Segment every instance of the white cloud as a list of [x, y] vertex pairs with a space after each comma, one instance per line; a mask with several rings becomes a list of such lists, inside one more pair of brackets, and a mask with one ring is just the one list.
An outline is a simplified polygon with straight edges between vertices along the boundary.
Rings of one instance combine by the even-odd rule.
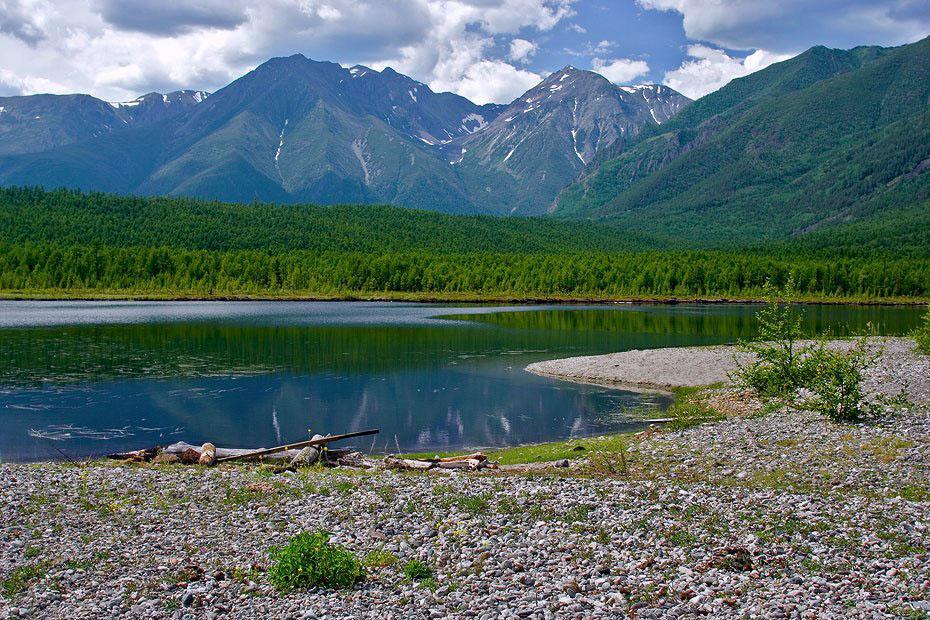
[[[573, 0], [283, 0], [264, 0], [260, 4], [239, 0], [167, 0], [156, 3], [140, 0], [0, 0], [0, 56], [4, 72], [0, 79], [0, 89], [30, 93], [48, 90], [90, 93], [109, 100], [124, 100], [146, 91], [191, 88], [215, 90], [270, 57], [300, 53], [316, 59], [381, 67], [389, 65], [440, 90], [453, 90], [485, 101], [497, 98], [508, 101], [522, 92], [523, 85], [540, 76], [512, 65], [523, 60], [493, 57], [499, 41], [529, 40], [528, 33], [547, 31], [574, 15]], [[515, 50], [529, 58], [532, 52], [519, 42]], [[500, 81], [509, 76], [514, 80], [509, 89]]]
[[617, 83], [625, 83], [630, 82], [648, 73], [650, 69], [648, 64], [644, 61], [621, 58], [609, 60], [604, 60], [600, 58], [594, 58], [592, 62], [592, 70], [602, 75], [612, 82]]
[[709, 42], [732, 49], [765, 49], [780, 53], [797, 53], [817, 44], [843, 48], [866, 44], [895, 45], [916, 41], [930, 33], [930, 8], [926, 0], [781, 0], [773, 1], [751, 0], [637, 0], [638, 4], [648, 10], [673, 11], [682, 14], [685, 33], [689, 39]]
[[468, 68], [464, 76], [458, 80], [457, 92], [463, 96], [479, 104], [495, 102], [508, 103], [538, 83], [543, 78], [536, 73], [516, 68], [502, 61], [482, 60]]
[[537, 53], [539, 48], [536, 43], [524, 39], [516, 38], [510, 42], [509, 60], [516, 62], [523, 63], [527, 62], [531, 57]]
[[693, 45], [688, 48], [688, 59], [677, 69], [667, 72], [664, 77], [664, 83], [692, 99], [698, 98], [722, 87], [733, 79], [744, 76], [791, 57], [790, 54], [776, 54], [762, 50], [758, 50], [742, 59], [729, 56], [724, 51], [703, 45]]

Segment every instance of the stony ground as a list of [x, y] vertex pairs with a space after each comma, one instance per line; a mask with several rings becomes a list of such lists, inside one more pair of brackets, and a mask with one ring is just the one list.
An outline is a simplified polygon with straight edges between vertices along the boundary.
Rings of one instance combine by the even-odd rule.
[[[312, 471], [280, 475], [245, 467], [208, 469], [54, 464], [0, 466], [0, 617], [73, 618], [302, 618], [505, 618], [526, 617], [557, 618], [930, 618], [930, 359], [911, 354], [907, 341], [894, 341], [869, 379], [870, 390], [895, 395], [905, 387], [911, 401], [878, 421], [854, 425], [835, 425], [814, 414], [764, 406], [726, 389], [711, 396], [715, 403], [738, 413], [724, 421], [675, 432], [648, 433], [631, 440], [625, 452], [601, 452], [597, 438], [574, 442], [583, 447], [572, 467], [529, 475], [364, 473]], [[277, 594], [267, 581], [268, 548], [301, 531], [324, 529], [362, 558], [375, 551], [399, 564], [369, 568], [367, 580], [352, 590]], [[406, 581], [399, 566], [414, 557], [430, 565], [435, 579], [417, 583]]]

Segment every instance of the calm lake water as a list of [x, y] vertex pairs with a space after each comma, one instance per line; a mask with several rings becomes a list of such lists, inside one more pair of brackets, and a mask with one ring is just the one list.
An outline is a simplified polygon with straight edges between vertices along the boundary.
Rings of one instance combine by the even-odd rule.
[[[576, 437], [637, 427], [632, 410], [666, 408], [669, 398], [557, 381], [528, 374], [522, 369], [532, 361], [640, 348], [727, 343], [754, 335], [754, 307], [742, 305], [496, 306], [461, 307], [403, 303], [229, 302], [0, 302], [0, 461], [16, 461], [83, 457], [185, 440], [234, 447], [266, 446], [307, 438], [307, 432], [336, 433], [380, 427], [375, 449], [380, 452], [499, 446]], [[807, 308], [806, 327], [811, 333], [849, 334], [871, 323], [883, 334], [902, 334], [916, 326], [924, 308], [815, 306]]]

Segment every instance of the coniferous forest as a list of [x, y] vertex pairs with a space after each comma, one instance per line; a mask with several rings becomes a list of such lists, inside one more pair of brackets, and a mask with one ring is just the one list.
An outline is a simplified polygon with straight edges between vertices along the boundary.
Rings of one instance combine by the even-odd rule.
[[808, 299], [839, 300], [922, 299], [930, 298], [930, 250], [917, 238], [885, 247], [869, 245], [870, 226], [838, 227], [835, 232], [768, 244], [708, 248], [634, 234], [615, 225], [588, 222], [448, 215], [383, 206], [237, 205], [182, 198], [147, 198], [31, 188], [0, 189], [0, 290], [6, 296], [300, 297], [383, 297], [440, 299], [613, 299], [655, 297], [706, 298], [757, 298], [767, 280], [782, 285], [791, 275], [799, 294]]

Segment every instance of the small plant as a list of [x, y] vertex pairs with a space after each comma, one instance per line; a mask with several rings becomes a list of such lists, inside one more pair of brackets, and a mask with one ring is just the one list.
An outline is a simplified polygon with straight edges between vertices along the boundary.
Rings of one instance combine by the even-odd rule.
[[809, 388], [815, 395], [806, 405], [837, 422], [855, 422], [871, 412], [865, 401], [861, 386], [865, 369], [872, 365], [880, 354], [868, 352], [865, 337], [860, 337], [849, 351], [840, 351], [827, 348], [824, 343], [812, 350], [804, 363], [810, 370]]
[[406, 578], [412, 581], [418, 581], [428, 579], [432, 577], [432, 572], [428, 566], [424, 562], [417, 560], [409, 560], [403, 567], [403, 572]]
[[0, 593], [7, 599], [11, 599], [15, 596], [26, 590], [32, 582], [41, 578], [48, 572], [48, 564], [45, 562], [38, 562], [38, 563], [21, 566], [14, 569], [7, 578], [0, 582]]
[[767, 282], [764, 289], [765, 306], [757, 312], [756, 316], [759, 326], [759, 333], [756, 340], [740, 344], [739, 350], [755, 355], [754, 361], [746, 364], [740, 363], [734, 374], [736, 384], [754, 390], [763, 397], [780, 397], [792, 395], [796, 389], [803, 386], [809, 378], [808, 368], [802, 362], [803, 356], [810, 352], [810, 346], [801, 346], [798, 342], [802, 334], [803, 313], [790, 305], [789, 301], [794, 294], [793, 280], [791, 278], [782, 290]]
[[269, 579], [276, 589], [284, 592], [302, 588], [322, 587], [327, 588], [348, 588], [364, 578], [365, 570], [355, 555], [343, 547], [329, 543], [330, 533], [322, 531], [311, 533], [305, 532], [292, 537], [284, 547], [271, 547], [270, 554], [273, 563], [268, 572]]
[[837, 422], [854, 422], [872, 412], [864, 397], [861, 386], [865, 369], [874, 363], [880, 354], [870, 354], [867, 349], [866, 336], [859, 338], [850, 350], [841, 350], [828, 347], [826, 341], [804, 344], [799, 344], [803, 314], [792, 309], [786, 302], [793, 294], [793, 286], [791, 278], [784, 289], [780, 290], [767, 283], [765, 288], [766, 306], [757, 313], [759, 325], [759, 340], [741, 344], [740, 349], [754, 355], [754, 362], [739, 363], [733, 377], [736, 384], [753, 390], [763, 397], [792, 402], [798, 390], [804, 388], [812, 392], [813, 396], [805, 405]]
[[930, 355], [930, 307], [928, 307], [928, 312], [924, 316], [922, 320], [923, 322], [921, 326], [911, 333], [911, 337], [916, 341], [918, 350], [925, 355]]
[[364, 565], [368, 567], [377, 568], [382, 568], [395, 565], [398, 561], [397, 557], [392, 553], [383, 549], [378, 549], [369, 553], [364, 560]]
[[420, 582], [420, 586], [433, 592], [439, 589], [440, 585], [436, 579], [432, 577], [428, 577]]

